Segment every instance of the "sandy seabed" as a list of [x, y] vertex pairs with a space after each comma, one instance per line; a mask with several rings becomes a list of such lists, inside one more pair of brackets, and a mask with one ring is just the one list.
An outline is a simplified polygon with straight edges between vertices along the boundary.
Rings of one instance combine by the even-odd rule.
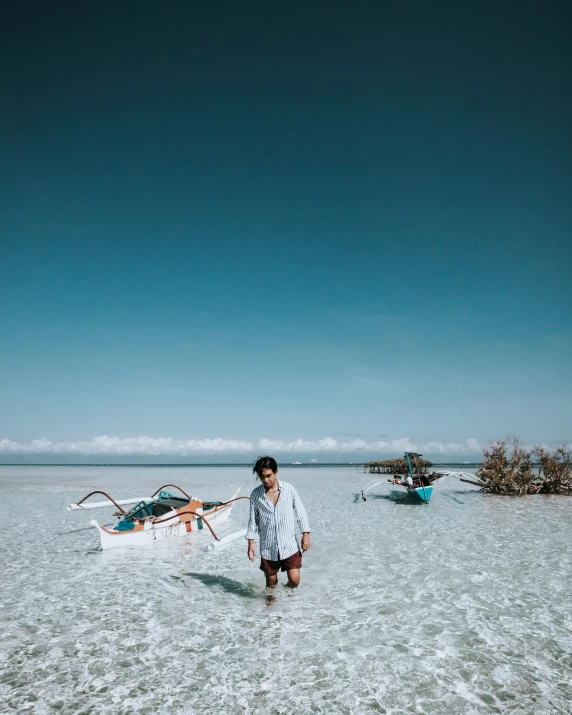
[[[564, 497], [507, 498], [484, 495], [452, 478], [438, 484], [429, 506], [410, 502], [388, 487], [382, 496], [362, 502], [357, 493], [370, 477], [351, 468], [283, 468], [280, 476], [298, 487], [312, 524], [312, 549], [305, 557], [300, 590], [291, 598], [280, 586], [276, 603], [266, 606], [263, 574], [246, 558], [246, 542], [241, 539], [216, 552], [207, 549], [210, 538], [206, 531], [135, 549], [99, 551], [96, 531], [84, 528], [92, 517], [108, 524], [108, 512], [65, 512], [65, 505], [100, 487], [118, 498], [150, 493], [164, 483], [174, 482], [201, 499], [225, 499], [240, 485], [245, 494], [256, 485], [248, 468], [0, 467], [0, 492], [3, 509], [3, 548], [0, 555], [2, 634], [0, 642], [0, 712], [98, 714], [291, 713], [419, 713], [428, 714], [515, 713], [572, 713], [572, 499]], [[243, 527], [247, 521], [248, 501], [238, 502], [221, 535]]]

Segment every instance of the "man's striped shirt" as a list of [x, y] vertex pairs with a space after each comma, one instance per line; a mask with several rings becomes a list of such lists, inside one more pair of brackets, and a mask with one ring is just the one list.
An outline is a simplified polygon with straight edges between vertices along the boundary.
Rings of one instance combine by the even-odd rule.
[[250, 498], [250, 516], [246, 539], [254, 539], [258, 532], [260, 535], [260, 544], [261, 556], [266, 559], [276, 561], [288, 558], [299, 551], [295, 530], [296, 520], [302, 533], [310, 531], [307, 513], [297, 492], [290, 483], [278, 480], [279, 497], [275, 507], [266, 496], [264, 486], [260, 485], [252, 491]]

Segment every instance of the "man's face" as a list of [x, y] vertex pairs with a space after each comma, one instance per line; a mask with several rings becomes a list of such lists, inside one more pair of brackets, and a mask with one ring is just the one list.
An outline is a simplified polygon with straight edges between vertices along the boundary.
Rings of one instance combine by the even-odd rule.
[[276, 483], [277, 478], [277, 474], [270, 469], [263, 469], [262, 473], [259, 477], [265, 489], [267, 490], [273, 487]]

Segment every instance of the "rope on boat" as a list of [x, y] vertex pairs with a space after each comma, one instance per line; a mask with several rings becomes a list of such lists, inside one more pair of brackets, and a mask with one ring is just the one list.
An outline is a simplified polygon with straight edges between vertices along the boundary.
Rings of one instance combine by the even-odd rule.
[[166, 484], [157, 489], [155, 493], [151, 495], [151, 498], [153, 498], [162, 490], [166, 487], [173, 487], [177, 489], [183, 494], [190, 500], [192, 500], [192, 497], [183, 490], [180, 486], [173, 484]]
[[203, 515], [199, 514], [194, 511], [189, 510], [185, 511], [182, 511], [172, 515], [159, 520], [152, 520], [153, 527], [158, 524], [163, 523], [169, 520], [183, 515], [184, 514], [191, 514], [204, 521], [209, 529], [212, 535], [216, 541], [220, 541], [219, 537], [217, 536], [207, 520]]
[[104, 496], [108, 499], [120, 510], [121, 514], [126, 514], [125, 510], [108, 494], [100, 490], [97, 490], [90, 493], [78, 502], [75, 503], [79, 506], [86, 500], [90, 497], [96, 494], [100, 494]]

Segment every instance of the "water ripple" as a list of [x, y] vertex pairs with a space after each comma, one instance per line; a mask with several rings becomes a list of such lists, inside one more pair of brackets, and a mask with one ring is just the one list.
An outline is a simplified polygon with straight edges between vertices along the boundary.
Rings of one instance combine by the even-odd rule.
[[[98, 552], [94, 531], [80, 531], [90, 518], [81, 513], [64, 513], [63, 506], [96, 485], [121, 496], [152, 490], [173, 477], [169, 470], [1, 468], [0, 487], [5, 508], [4, 547], [0, 560], [3, 638], [0, 642], [0, 690], [3, 712], [52, 713], [199, 713], [208, 707], [222, 713], [463, 713], [566, 713], [572, 698], [572, 649], [570, 500], [560, 498], [500, 499], [479, 494], [454, 482], [440, 484], [429, 507], [385, 499], [354, 500], [365, 477], [349, 469], [283, 471], [298, 487], [311, 513], [313, 547], [305, 559], [300, 590], [291, 597], [279, 586], [275, 603], [265, 605], [262, 573], [248, 561], [243, 539], [218, 552], [206, 551], [209, 535], [202, 533], [139, 549]], [[253, 484], [247, 469], [220, 469], [214, 486], [210, 470], [196, 469], [176, 469], [176, 481], [209, 498], [224, 497], [240, 484], [246, 492]], [[246, 518], [245, 503], [239, 502], [226, 531], [242, 527]], [[19, 514], [26, 514], [29, 522], [23, 530]]]

